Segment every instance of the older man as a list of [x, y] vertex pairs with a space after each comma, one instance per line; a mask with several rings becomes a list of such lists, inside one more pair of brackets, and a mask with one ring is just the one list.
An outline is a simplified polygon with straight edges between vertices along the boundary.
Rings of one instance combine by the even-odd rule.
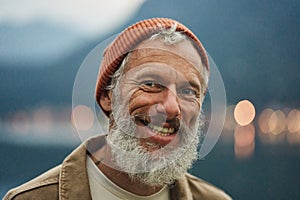
[[139, 22], [124, 30], [105, 50], [100, 67], [96, 88], [96, 100], [102, 110], [109, 118], [109, 133], [105, 136], [98, 136], [87, 141], [66, 158], [62, 164], [31, 181], [9, 192], [3, 199], [148, 199], [231, 199], [227, 194], [206, 182], [187, 173], [192, 164], [197, 158], [197, 147], [204, 135], [201, 131], [201, 106], [207, 89], [209, 70], [208, 58], [202, 45], [195, 35], [185, 26], [174, 20], [162, 18], [155, 18]]

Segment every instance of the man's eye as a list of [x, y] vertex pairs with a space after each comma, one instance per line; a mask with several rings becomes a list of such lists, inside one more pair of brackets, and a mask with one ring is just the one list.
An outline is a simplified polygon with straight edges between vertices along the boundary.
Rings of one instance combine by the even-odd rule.
[[196, 96], [196, 91], [192, 90], [194, 89], [187, 88], [185, 88], [181, 90], [181, 93], [182, 95], [193, 96], [191, 95]]
[[142, 84], [148, 87], [157, 87], [158, 85], [158, 84], [152, 81], [147, 81]]
[[146, 91], [152, 92], [156, 92], [160, 91], [165, 87], [160, 84], [153, 81], [145, 81], [141, 83], [141, 88]]

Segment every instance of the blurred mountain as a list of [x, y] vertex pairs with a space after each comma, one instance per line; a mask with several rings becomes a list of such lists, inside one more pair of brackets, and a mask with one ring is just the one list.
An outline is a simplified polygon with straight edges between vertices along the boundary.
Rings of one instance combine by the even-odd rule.
[[[209, 0], [191, 0], [187, 1], [173, 0], [153, 0], [146, 1], [136, 16], [114, 32], [119, 31], [131, 24], [142, 19], [153, 17], [170, 17], [178, 20], [187, 26], [198, 36], [217, 65], [223, 77], [227, 94], [228, 104], [232, 104], [242, 99], [251, 99], [258, 109], [267, 105], [280, 106], [299, 107], [300, 95], [298, 87], [300, 83], [300, 59], [298, 55], [300, 44], [299, 35], [300, 31], [299, 16], [300, 2], [296, 0], [255, 0], [251, 1], [241, 0], [229, 0], [225, 1]], [[54, 62], [44, 62], [49, 67], [19, 67], [5, 61], [0, 59], [0, 66], [7, 66], [0, 68], [0, 112], [4, 113], [18, 109], [22, 109], [41, 104], [62, 105], [71, 103], [72, 88], [76, 73], [85, 57], [102, 39], [98, 38], [93, 41], [78, 44], [70, 55], [66, 54]]]
[[54, 61], [55, 62], [67, 56], [76, 53], [76, 47], [85, 45], [87, 41], [84, 37], [75, 31], [63, 26], [49, 22], [45, 22], [41, 20], [36, 20], [26, 24], [2, 23], [0, 27], [0, 57], [1, 63], [0, 68], [14, 66], [12, 67], [27, 68], [37, 67], [39, 68], [52, 66]]
[[[41, 105], [71, 105], [72, 101], [72, 93], [73, 85], [77, 71], [88, 52], [92, 50], [97, 43], [89, 43], [84, 46], [82, 46], [72, 54], [51, 64], [51, 66], [45, 67], [36, 67], [38, 66], [20, 68], [16, 66], [5, 67], [0, 69], [0, 91], [2, 91], [0, 102], [0, 112], [3, 113], [20, 109], [25, 109]], [[4, 63], [0, 63], [1, 66]]]

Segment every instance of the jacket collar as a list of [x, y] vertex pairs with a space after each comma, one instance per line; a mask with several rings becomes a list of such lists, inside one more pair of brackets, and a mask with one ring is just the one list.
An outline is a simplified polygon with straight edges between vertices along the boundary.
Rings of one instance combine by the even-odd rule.
[[171, 186], [170, 191], [170, 199], [173, 200], [193, 200], [192, 193], [188, 185], [188, 183], [186, 178], [184, 175], [184, 177], [175, 181], [174, 186]]
[[82, 144], [77, 148], [63, 161], [60, 173], [59, 186], [59, 200], [69, 200], [78, 199], [91, 200], [91, 198], [88, 177], [86, 167], [86, 149], [85, 144]]

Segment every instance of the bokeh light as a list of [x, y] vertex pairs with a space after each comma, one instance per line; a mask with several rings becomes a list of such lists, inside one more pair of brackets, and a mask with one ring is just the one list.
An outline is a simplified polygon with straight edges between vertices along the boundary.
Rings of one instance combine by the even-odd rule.
[[272, 109], [268, 108], [266, 109], [264, 109], [262, 113], [260, 115], [258, 119], [258, 124], [259, 128], [262, 133], [270, 133], [271, 131], [269, 125], [269, 120], [271, 116], [274, 112]]
[[286, 123], [287, 121], [287, 128], [290, 133], [293, 133], [300, 132], [300, 111], [296, 109], [292, 109], [294, 110], [291, 110], [287, 116]]
[[244, 147], [248, 146], [252, 143], [254, 142], [255, 134], [255, 129], [253, 125], [251, 123], [250, 125], [244, 126], [240, 126], [236, 127], [234, 134], [235, 143], [237, 146]]
[[75, 107], [72, 112], [72, 121], [74, 125], [75, 125], [77, 129], [82, 131], [86, 131], [92, 128], [95, 120], [94, 114], [92, 110], [88, 107], [84, 105], [79, 105]]
[[288, 144], [293, 145], [299, 145], [300, 143], [300, 133], [289, 133], [289, 131], [286, 135], [286, 139], [288, 143]]
[[281, 110], [274, 110], [269, 108], [265, 108], [261, 113], [258, 119], [258, 124], [260, 132], [259, 137], [260, 141], [264, 144], [277, 144], [282, 143], [286, 141], [286, 136], [285, 132], [286, 128], [286, 117], [285, 113], [287, 113], [291, 110], [289, 108], [285, 108]]
[[30, 130], [32, 122], [31, 121], [30, 115], [27, 112], [23, 111], [17, 111], [13, 116], [11, 122], [12, 127], [14, 131], [14, 132], [21, 133], [21, 134], [26, 133]]
[[234, 139], [235, 143], [234, 144], [234, 148], [235, 156], [238, 158], [245, 158], [249, 157], [253, 154], [255, 147], [255, 129], [253, 125], [254, 124], [250, 124], [246, 126], [240, 126], [236, 127], [234, 134]]
[[236, 106], [234, 110], [234, 117], [236, 121], [240, 126], [244, 126], [250, 124], [253, 120], [255, 117], [255, 109], [253, 104], [248, 100], [241, 100]]
[[286, 119], [285, 114], [280, 110], [276, 110], [278, 111], [273, 112], [270, 117], [269, 120], [269, 127], [272, 134], [277, 135], [281, 133], [285, 130], [286, 126]]
[[36, 109], [33, 113], [33, 127], [35, 130], [36, 131], [40, 133], [45, 133], [49, 132], [52, 127], [54, 126], [53, 123], [53, 119], [52, 114], [50, 110], [51, 109], [43, 108], [38, 108], [40, 109]]

